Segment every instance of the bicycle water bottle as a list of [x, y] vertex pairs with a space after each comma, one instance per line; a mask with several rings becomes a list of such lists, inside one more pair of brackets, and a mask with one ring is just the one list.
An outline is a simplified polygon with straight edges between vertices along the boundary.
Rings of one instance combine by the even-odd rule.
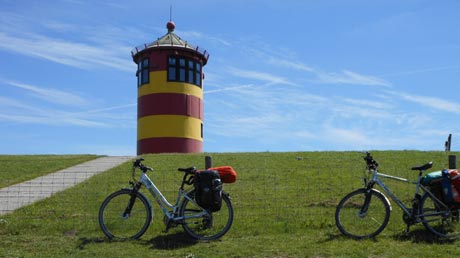
[[450, 175], [448, 170], [447, 169], [443, 169], [445, 170], [442, 170], [442, 186], [444, 197], [445, 202], [448, 203], [452, 203], [452, 188]]

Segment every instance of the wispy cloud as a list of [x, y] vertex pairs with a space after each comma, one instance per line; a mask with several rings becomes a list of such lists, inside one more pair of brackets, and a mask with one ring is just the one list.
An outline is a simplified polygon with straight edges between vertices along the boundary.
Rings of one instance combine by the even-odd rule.
[[418, 74], [423, 73], [429, 73], [442, 71], [460, 69], [460, 66], [439, 66], [437, 67], [430, 67], [422, 69], [412, 70], [405, 71], [388, 74], [383, 75], [386, 77], [391, 77], [402, 76]]
[[448, 100], [432, 97], [412, 94], [396, 91], [386, 91], [387, 93], [401, 98], [405, 100], [419, 104], [430, 108], [453, 113], [460, 113], [460, 103], [454, 103]]
[[308, 76], [313, 76], [313, 82], [323, 84], [349, 84], [360, 85], [379, 86], [390, 87], [391, 83], [383, 79], [376, 76], [368, 75], [345, 69], [340, 72], [332, 72], [322, 71], [322, 70], [293, 59], [286, 59], [285, 57], [281, 56], [275, 51], [269, 49], [265, 51], [257, 49], [250, 49], [249, 52], [261, 57], [262, 60], [267, 60], [268, 64], [280, 67], [284, 67], [290, 69], [302, 72], [306, 72]]
[[17, 82], [11, 81], [0, 81], [11, 86], [25, 90], [30, 93], [36, 97], [47, 101], [53, 103], [70, 106], [84, 106], [88, 105], [87, 100], [75, 94], [56, 89], [46, 88], [36, 86]]
[[[39, 20], [33, 15], [27, 15], [28, 11], [14, 13], [0, 10], [0, 30], [2, 39], [0, 48], [16, 52], [24, 55], [42, 58], [63, 64], [76, 66], [85, 69], [91, 65], [98, 65], [92, 68], [105, 68], [100, 66], [105, 63], [111, 68], [120, 69], [120, 62], [126, 61], [127, 67], [135, 65], [129, 59], [130, 51], [135, 43], [131, 40], [150, 36], [142, 26], [131, 26], [123, 24], [118, 24], [116, 19], [109, 22], [87, 17], [83, 18], [79, 15], [81, 6], [68, 12], [68, 16], [60, 12], [59, 14], [42, 10], [45, 13], [53, 13], [48, 16], [40, 16]], [[85, 8], [95, 8], [93, 3], [84, 3]], [[108, 3], [101, 3], [97, 8], [107, 8]], [[19, 46], [11, 46], [7, 43], [15, 43]], [[83, 65], [84, 60], [88, 62], [88, 66]], [[23, 48], [21, 52], [21, 45], [32, 49]], [[77, 15], [78, 23], [73, 15]], [[34, 56], [33, 51], [39, 51]], [[101, 62], [95, 60], [100, 58]], [[113, 61], [113, 65], [108, 64]]]
[[333, 149], [340, 150], [353, 150], [386, 149], [416, 149], [422, 146], [426, 146], [426, 142], [419, 140], [422, 138], [429, 139], [426, 137], [421, 137], [420, 132], [412, 132], [408, 135], [391, 133], [385, 130], [368, 130], [356, 128], [343, 128], [338, 126], [336, 127], [326, 127], [321, 135], [322, 135], [322, 143], [326, 146], [325, 149], [332, 148], [328, 146], [333, 146]]
[[128, 104], [114, 106], [101, 108], [85, 111], [74, 113], [75, 114], [86, 114], [101, 113], [103, 112], [116, 110], [130, 108], [137, 107], [137, 103], [132, 103]]
[[[136, 115], [134, 114], [136, 103], [88, 109], [92, 106], [90, 101], [76, 94], [50, 88], [46, 88], [12, 81], [0, 80], [5, 85], [9, 85], [25, 91], [34, 97], [46, 101], [35, 104], [30, 103], [18, 97], [15, 98], [0, 96], [0, 121], [24, 124], [37, 124], [55, 126], [62, 126], [69, 125], [85, 127], [133, 127], [132, 117]], [[79, 109], [79, 111], [72, 111], [68, 110], [69, 106], [73, 109]], [[118, 110], [126, 110], [121, 112]]]
[[6, 121], [18, 123], [29, 124], [37, 124], [58, 126], [73, 125], [85, 127], [108, 127], [109, 125], [105, 123], [80, 118], [72, 117], [70, 113], [64, 113], [58, 114], [51, 112], [47, 114], [43, 112], [44, 113], [31, 115], [7, 114], [0, 113], [0, 121]]
[[317, 77], [317, 83], [336, 84], [349, 84], [362, 85], [379, 86], [383, 86], [388, 87], [392, 85], [390, 83], [380, 78], [374, 76], [366, 75], [361, 74], [347, 70], [344, 70], [339, 73], [327, 73], [323, 72], [315, 71], [314, 72]]
[[331, 128], [330, 128], [326, 130], [326, 134], [324, 135], [327, 135], [329, 139], [332, 139], [335, 143], [340, 145], [342, 144], [359, 146], [361, 147], [366, 146], [370, 146], [372, 142], [373, 141], [369, 139], [365, 133], [355, 129]]
[[136, 68], [133, 68], [134, 64], [127, 58], [118, 51], [113, 51], [112, 46], [99, 46], [82, 43], [67, 41], [60, 39], [48, 37], [33, 33], [29, 33], [21, 35], [11, 35], [6, 33], [0, 32], [0, 48], [19, 54], [40, 58], [54, 62], [82, 69], [115, 69], [121, 71], [131, 72]]
[[222, 38], [217, 37], [204, 34], [204, 33], [196, 31], [189, 31], [177, 30], [176, 33], [182, 37], [192, 41], [195, 40], [203, 40], [220, 46], [231, 47], [232, 45], [230, 42]]
[[228, 91], [235, 91], [239, 89], [254, 87], [254, 85], [252, 84], [246, 84], [244, 85], [239, 85], [223, 87], [216, 88], [218, 89], [208, 90], [204, 91], [204, 94], [210, 94], [223, 92]]
[[266, 82], [267, 84], [268, 85], [279, 84], [295, 86], [296, 84], [281, 76], [277, 76], [272, 74], [267, 73], [258, 71], [244, 70], [233, 67], [230, 67], [226, 70], [232, 75], [238, 77], [249, 79]]
[[20, 101], [13, 99], [0, 96], [0, 107], [4, 107], [2, 109], [2, 111], [4, 111], [9, 108], [13, 108], [14, 110], [18, 110], [22, 109], [32, 111], [37, 111], [38, 109], [31, 106]]
[[0, 97], [0, 121], [24, 124], [36, 124], [57, 126], [74, 125], [85, 127], [107, 127], [107, 124], [96, 119], [92, 120], [80, 115], [75, 115], [71, 112], [53, 109], [36, 107], [26, 104], [20, 101], [3, 97]]
[[288, 68], [312, 74], [314, 77], [313, 81], [317, 83], [328, 84], [354, 84], [359, 85], [382, 86], [389, 87], [391, 84], [383, 79], [375, 76], [365, 75], [355, 72], [347, 70], [344, 70], [339, 73], [331, 72], [325, 72], [315, 68], [311, 67], [300, 62], [276, 58], [272, 57], [269, 62], [274, 65], [282, 66]]
[[316, 73], [316, 71], [315, 69], [300, 62], [283, 59], [272, 57], [270, 57], [268, 62], [273, 65], [276, 65], [294, 69], [296, 70], [314, 73]]
[[132, 118], [136, 114], [133, 112], [126, 112], [120, 113], [119, 111], [114, 113], [109, 111], [122, 109], [135, 111], [132, 104], [116, 106], [112, 107], [81, 111], [74, 112], [56, 109], [35, 107], [28, 105], [16, 100], [0, 97], [0, 122], [9, 122], [21, 124], [35, 124], [53, 126], [74, 126], [94, 128], [101, 127], [112, 128], [116, 127], [121, 128], [131, 128], [135, 126]]
[[345, 98], [341, 98], [341, 100], [347, 103], [352, 104], [357, 106], [368, 107], [379, 109], [388, 109], [393, 108], [391, 107], [393, 106], [388, 103], [377, 101], [366, 100], [360, 99], [355, 99], [347, 97], [343, 97]]

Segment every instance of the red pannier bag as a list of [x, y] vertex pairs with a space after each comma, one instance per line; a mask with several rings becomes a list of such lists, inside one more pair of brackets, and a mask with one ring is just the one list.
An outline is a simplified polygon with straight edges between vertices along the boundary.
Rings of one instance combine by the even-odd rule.
[[237, 175], [236, 171], [230, 166], [222, 166], [218, 167], [215, 167], [207, 169], [210, 170], [214, 170], [218, 171], [220, 177], [222, 182], [225, 183], [233, 183], [236, 181]]
[[460, 171], [459, 171], [456, 169], [453, 169], [449, 170], [450, 179], [453, 186], [454, 186], [458, 193], [460, 193]]

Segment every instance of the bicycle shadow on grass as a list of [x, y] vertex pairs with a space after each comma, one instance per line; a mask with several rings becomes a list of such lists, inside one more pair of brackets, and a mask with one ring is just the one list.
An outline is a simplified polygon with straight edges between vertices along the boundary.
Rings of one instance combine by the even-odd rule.
[[425, 229], [416, 229], [406, 233], [404, 232], [393, 235], [393, 239], [400, 241], [409, 241], [415, 243], [441, 244], [450, 244], [454, 243], [459, 240], [455, 238], [452, 239], [448, 238], [442, 238], [433, 234]]
[[[439, 237], [424, 229], [415, 229], [417, 230], [412, 230], [408, 233], [403, 232], [395, 234], [389, 237], [397, 241], [409, 241], [414, 243], [429, 244], [450, 244], [454, 243], [460, 239], [452, 239]], [[327, 238], [319, 242], [327, 242], [339, 240], [344, 239], [352, 239], [340, 234], [331, 234], [333, 233], [327, 235]], [[377, 237], [367, 239], [359, 240], [354, 241], [371, 241], [378, 242], [379, 236], [375, 236]], [[384, 237], [383, 235], [379, 237]]]
[[150, 245], [152, 249], [162, 249], [166, 250], [175, 249], [185, 248], [196, 244], [200, 242], [199, 241], [191, 238], [191, 237], [184, 232], [179, 232], [177, 233], [164, 235], [160, 235], [155, 237], [150, 240], [146, 241], [145, 245]]
[[93, 238], [86, 237], [82, 237], [78, 239], [78, 242], [77, 249], [84, 250], [87, 245], [92, 244], [103, 243], [110, 242], [112, 241], [104, 238], [98, 237], [91, 237]]
[[343, 235], [339, 233], [328, 233], [327, 235], [326, 233], [326, 238], [318, 241], [318, 243], [325, 243], [335, 241], [346, 240], [363, 241], [367, 240], [368, 241], [372, 241], [377, 242], [377, 238], [359, 239], [353, 239], [349, 237]]
[[160, 235], [149, 240], [145, 240], [141, 239], [137, 240], [133, 239], [113, 239], [111, 240], [106, 238], [98, 237], [88, 238], [90, 237], [83, 237], [79, 238], [77, 248], [81, 250], [85, 249], [87, 245], [94, 244], [111, 243], [126, 242], [130, 242], [148, 246], [153, 249], [166, 249], [164, 250], [185, 248], [192, 245], [197, 244], [199, 241], [193, 239], [184, 232], [177, 232], [179, 233], [164, 235]]

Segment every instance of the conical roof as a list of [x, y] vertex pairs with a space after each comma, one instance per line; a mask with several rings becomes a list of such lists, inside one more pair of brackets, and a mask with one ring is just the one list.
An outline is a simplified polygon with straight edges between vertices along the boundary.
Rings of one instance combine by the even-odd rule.
[[203, 53], [199, 47], [195, 47], [184, 40], [174, 33], [175, 26], [174, 22], [170, 21], [167, 24], [168, 32], [164, 35], [153, 42], [136, 47], [131, 51], [133, 57], [140, 52], [150, 48], [173, 47], [183, 48], [198, 52], [203, 55], [206, 60], [209, 56], [204, 49]]
[[174, 22], [170, 21], [167, 23], [168, 33], [161, 37], [157, 40], [153, 42], [149, 45], [150, 47], [163, 46], [170, 46], [183, 47], [191, 49], [195, 48], [189, 44], [178, 36], [178, 35], [174, 33], [175, 26]]

